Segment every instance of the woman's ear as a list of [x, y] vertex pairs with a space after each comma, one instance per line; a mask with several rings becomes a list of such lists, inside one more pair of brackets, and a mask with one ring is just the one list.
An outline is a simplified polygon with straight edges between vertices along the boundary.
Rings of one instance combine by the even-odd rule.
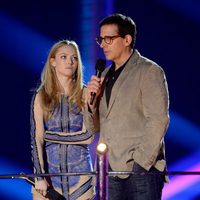
[[51, 58], [50, 61], [50, 62], [53, 67], [57, 67], [56, 66], [55, 58]]
[[131, 44], [132, 40], [132, 36], [128, 34], [125, 36], [125, 42], [126, 46], [129, 46]]

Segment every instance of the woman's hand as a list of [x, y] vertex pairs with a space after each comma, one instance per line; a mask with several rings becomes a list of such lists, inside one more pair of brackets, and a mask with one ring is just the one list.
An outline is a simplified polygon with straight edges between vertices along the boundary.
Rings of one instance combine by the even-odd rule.
[[48, 184], [46, 180], [44, 179], [42, 180], [36, 180], [35, 183], [35, 188], [37, 192], [41, 194], [41, 195], [45, 197], [47, 193]]

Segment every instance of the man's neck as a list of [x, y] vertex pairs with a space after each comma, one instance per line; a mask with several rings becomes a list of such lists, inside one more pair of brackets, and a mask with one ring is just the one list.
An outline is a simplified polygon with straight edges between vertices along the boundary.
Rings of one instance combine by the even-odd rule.
[[133, 49], [129, 49], [129, 51], [124, 53], [124, 55], [122, 55], [120, 59], [116, 61], [114, 61], [115, 63], [115, 70], [116, 70], [122, 66], [123, 66], [123, 65], [129, 58], [133, 52]]

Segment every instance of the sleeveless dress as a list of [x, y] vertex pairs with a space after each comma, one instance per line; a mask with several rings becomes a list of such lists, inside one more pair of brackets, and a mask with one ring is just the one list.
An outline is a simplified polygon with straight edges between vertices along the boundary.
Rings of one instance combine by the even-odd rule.
[[[69, 172], [78, 173], [91, 172], [93, 171], [91, 158], [89, 151], [88, 144], [92, 142], [94, 136], [88, 132], [85, 127], [83, 121], [83, 114], [81, 110], [75, 102], [69, 107], [68, 97], [63, 95], [61, 97], [60, 103], [54, 110], [48, 121], [44, 123], [45, 132], [44, 137], [45, 142], [44, 147], [46, 152], [48, 173], [65, 173]], [[93, 199], [94, 195], [94, 185], [93, 176], [85, 175], [79, 176], [53, 176], [50, 178], [50, 182], [55, 190], [64, 196], [66, 200], [80, 200]], [[42, 173], [42, 171], [38, 154], [37, 149], [35, 134], [34, 116], [32, 115], [31, 119], [32, 153], [35, 173]]]

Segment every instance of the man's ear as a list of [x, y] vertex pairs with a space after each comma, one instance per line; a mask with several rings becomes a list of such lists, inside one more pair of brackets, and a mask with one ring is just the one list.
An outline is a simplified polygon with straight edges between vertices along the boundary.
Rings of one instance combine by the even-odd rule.
[[57, 67], [56, 66], [55, 58], [51, 58], [50, 61], [50, 62], [53, 67]]
[[125, 43], [128, 47], [131, 43], [132, 41], [132, 36], [128, 34], [126, 35], [125, 36]]

